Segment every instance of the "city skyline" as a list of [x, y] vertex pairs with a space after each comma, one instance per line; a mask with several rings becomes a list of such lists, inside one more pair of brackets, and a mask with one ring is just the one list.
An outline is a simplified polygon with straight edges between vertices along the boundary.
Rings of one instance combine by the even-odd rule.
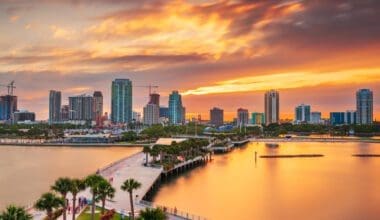
[[[356, 108], [351, 98], [359, 88], [369, 88], [376, 94], [380, 94], [379, 44], [380, 32], [377, 23], [379, 19], [380, 4], [373, 1], [350, 2], [346, 1], [222, 1], [215, 0], [149, 1], [66, 1], [51, 0], [6, 1], [0, 5], [0, 24], [7, 35], [0, 36], [0, 81], [2, 85], [15, 79], [17, 86], [15, 94], [19, 97], [19, 108], [35, 112], [38, 119], [48, 119], [48, 100], [45, 94], [51, 89], [62, 91], [64, 101], [70, 96], [101, 90], [104, 98], [104, 112], [110, 113], [110, 81], [116, 78], [129, 78], [137, 85], [155, 84], [161, 87], [157, 90], [162, 96], [162, 102], [166, 104], [169, 93], [173, 90], [179, 90], [183, 97], [183, 105], [187, 107], [187, 116], [202, 114], [202, 118], [208, 118], [208, 109], [214, 106], [224, 107], [226, 119], [232, 119], [240, 107], [259, 112], [263, 111], [262, 95], [266, 90], [275, 89], [281, 91], [281, 118], [293, 118], [295, 105], [305, 102], [317, 107], [324, 117], [328, 117], [329, 112]], [[147, 101], [146, 88], [134, 88], [134, 110], [141, 112]], [[374, 119], [380, 119], [380, 97], [374, 95]], [[2, 88], [0, 92], [5, 95], [6, 89]]]

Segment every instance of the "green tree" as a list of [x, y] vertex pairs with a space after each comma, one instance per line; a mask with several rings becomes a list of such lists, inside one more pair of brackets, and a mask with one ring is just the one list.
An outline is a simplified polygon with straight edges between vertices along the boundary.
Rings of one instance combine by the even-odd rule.
[[13, 205], [9, 205], [0, 215], [0, 219], [3, 220], [30, 220], [33, 218], [32, 215], [28, 214], [24, 208], [15, 206]]
[[151, 151], [151, 150], [150, 146], [144, 146], [143, 151], [146, 155], [145, 165], [149, 164], [148, 163], [148, 156]]
[[50, 187], [52, 188], [51, 189], [60, 194], [61, 194], [62, 198], [64, 202], [63, 209], [63, 220], [66, 220], [66, 210], [67, 206], [66, 202], [67, 194], [70, 190], [71, 186], [71, 181], [69, 178], [65, 177], [64, 178], [60, 178], [56, 180], [54, 185]]
[[134, 220], [134, 212], [133, 195], [133, 190], [135, 190], [141, 187], [141, 183], [132, 178], [131, 179], [127, 179], [122, 185], [121, 188], [123, 191], [127, 191], [129, 193], [130, 203], [131, 208], [132, 220]]
[[132, 142], [132, 141], [136, 141], [138, 138], [137, 134], [133, 131], [127, 131], [129, 132], [124, 132], [122, 135], [122, 137], [123, 141]]
[[96, 200], [100, 200], [102, 204], [101, 210], [101, 214], [103, 214], [105, 209], [105, 203], [107, 198], [113, 198], [115, 193], [115, 189], [112, 186], [108, 181], [104, 180], [105, 181], [101, 181], [98, 185], [98, 192]]
[[[73, 209], [74, 211], [75, 210], [76, 206], [76, 202], [77, 194], [81, 191], [85, 190], [86, 186], [84, 181], [80, 179], [71, 179], [70, 190], [71, 193], [73, 197]], [[72, 220], [75, 220], [75, 217], [76, 213], [77, 212], [73, 211], [72, 214]]]
[[35, 205], [35, 207], [37, 210], [46, 211], [48, 220], [52, 220], [53, 218], [53, 210], [64, 206], [65, 201], [61, 198], [56, 196], [55, 194], [48, 192], [49, 193], [44, 193], [37, 201]]
[[96, 198], [98, 194], [99, 190], [99, 183], [103, 181], [106, 181], [102, 176], [95, 174], [91, 175], [89, 175], [85, 180], [86, 186], [90, 187], [90, 188], [92, 195], [91, 213], [91, 220], [94, 220], [95, 216], [95, 206]]
[[164, 211], [160, 208], [147, 208], [145, 209], [140, 211], [140, 215], [139, 220], [164, 220], [168, 219]]

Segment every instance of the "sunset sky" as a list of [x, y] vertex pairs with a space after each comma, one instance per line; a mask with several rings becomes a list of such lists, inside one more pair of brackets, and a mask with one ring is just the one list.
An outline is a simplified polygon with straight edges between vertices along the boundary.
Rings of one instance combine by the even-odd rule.
[[[343, 111], [355, 108], [355, 91], [360, 88], [368, 88], [374, 90], [374, 105], [375, 117], [380, 121], [380, 0], [318, 0], [313, 1], [237, 0], [23, 0], [0, 0], [0, 84], [5, 84], [14, 79], [16, 83], [16, 93], [19, 97], [19, 108], [36, 112], [39, 120], [48, 118], [48, 90], [53, 89], [63, 91], [63, 104], [68, 103], [67, 96], [93, 93], [94, 89], [103, 91], [105, 111], [109, 112], [111, 81], [116, 78], [130, 78], [134, 85], [159, 85], [157, 91], [162, 95], [161, 103], [167, 106], [167, 96], [173, 90], [180, 90], [189, 116], [200, 113], [207, 119], [209, 109], [215, 106], [225, 109], [227, 119], [234, 117], [237, 108], [242, 107], [254, 111], [263, 112], [264, 91], [277, 88], [280, 92], [280, 109], [282, 118], [293, 118], [295, 106], [302, 103], [310, 104], [313, 111], [322, 111], [324, 117], [331, 111]], [[141, 112], [148, 99], [148, 88], [134, 88], [134, 109]], [[6, 88], [0, 88], [1, 93], [6, 93]]]

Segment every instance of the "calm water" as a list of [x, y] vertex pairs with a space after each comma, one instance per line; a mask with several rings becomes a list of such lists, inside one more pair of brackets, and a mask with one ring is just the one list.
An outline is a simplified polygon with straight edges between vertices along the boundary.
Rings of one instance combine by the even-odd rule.
[[[292, 220], [297, 219], [328, 220], [343, 220], [380, 219], [380, 158], [357, 158], [350, 156], [355, 153], [375, 153], [380, 154], [380, 144], [350, 143], [280, 143], [279, 149], [267, 148], [263, 143], [251, 143], [244, 148], [236, 150], [229, 154], [214, 156], [214, 160], [206, 166], [198, 168], [164, 185], [155, 197], [154, 202], [204, 216], [210, 219], [269, 220], [275, 219]], [[254, 156], [255, 150], [260, 155], [267, 154], [320, 153], [326, 156], [321, 158], [305, 158], [259, 159], [255, 165]]]
[[83, 177], [112, 162], [142, 150], [138, 147], [129, 148], [115, 147], [28, 147], [0, 146], [0, 210], [9, 204], [26, 205], [34, 201], [43, 193], [47, 191], [57, 178], [62, 176], [77, 177]]

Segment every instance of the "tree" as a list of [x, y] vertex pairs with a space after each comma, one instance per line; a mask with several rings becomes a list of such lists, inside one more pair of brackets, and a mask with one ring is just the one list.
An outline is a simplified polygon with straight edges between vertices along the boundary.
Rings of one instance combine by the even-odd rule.
[[130, 201], [131, 210], [132, 220], [134, 220], [134, 213], [133, 196], [133, 190], [135, 190], [141, 187], [141, 183], [132, 178], [126, 180], [121, 187], [121, 188], [123, 191], [127, 191], [129, 193]]
[[145, 209], [140, 211], [140, 220], [164, 220], [168, 219], [164, 211], [160, 208], [147, 208]]
[[130, 131], [126, 132], [122, 134], [122, 138], [123, 140], [128, 142], [129, 140], [129, 142], [136, 141], [138, 139], [137, 134], [133, 131]]
[[36, 201], [35, 207], [37, 210], [46, 211], [48, 220], [52, 220], [53, 218], [53, 210], [60, 207], [63, 207], [65, 202], [62, 198], [57, 197], [55, 194], [48, 192], [49, 193], [44, 193], [37, 202]]
[[84, 181], [79, 179], [71, 179], [70, 190], [71, 193], [73, 197], [73, 209], [74, 211], [72, 213], [72, 220], [75, 220], [75, 216], [76, 214], [75, 210], [76, 206], [76, 200], [77, 194], [81, 191], [85, 190], [86, 186]]
[[99, 199], [102, 203], [102, 207], [101, 212], [102, 215], [104, 212], [106, 199], [109, 198], [113, 198], [115, 193], [115, 189], [112, 186], [108, 181], [104, 180], [105, 181], [101, 181], [98, 185], [98, 194], [96, 200], [98, 201]]
[[90, 187], [92, 195], [91, 213], [91, 220], [94, 220], [95, 216], [95, 204], [96, 198], [98, 194], [99, 188], [98, 186], [100, 182], [105, 181], [106, 181], [102, 176], [95, 174], [91, 175], [89, 175], [85, 180], [86, 186]]
[[146, 155], [146, 158], [145, 165], [149, 164], [148, 163], [148, 156], [151, 151], [151, 150], [150, 146], [144, 146], [143, 151]]
[[0, 215], [0, 219], [3, 220], [32, 220], [32, 215], [28, 214], [24, 208], [15, 206], [13, 205], [9, 205]]
[[64, 202], [63, 209], [63, 220], [66, 220], [66, 211], [67, 205], [66, 200], [67, 194], [70, 190], [71, 185], [71, 181], [69, 178], [65, 177], [64, 178], [60, 178], [56, 180], [54, 185], [50, 187], [52, 188], [51, 189], [60, 194], [61, 194], [62, 198]]

